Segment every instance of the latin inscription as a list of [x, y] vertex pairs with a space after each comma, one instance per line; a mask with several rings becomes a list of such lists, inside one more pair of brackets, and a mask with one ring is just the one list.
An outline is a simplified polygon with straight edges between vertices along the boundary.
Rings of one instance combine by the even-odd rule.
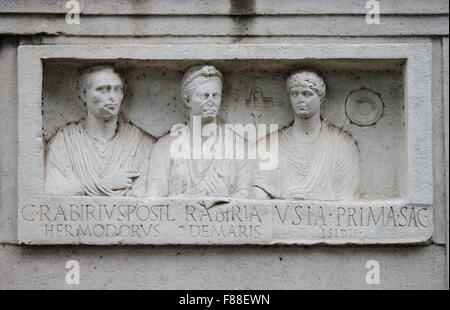
[[311, 205], [282, 203], [266, 204], [235, 202], [227, 202], [209, 205], [202, 201], [193, 203], [175, 202], [156, 204], [143, 203], [127, 204], [31, 204], [20, 207], [19, 214], [22, 225], [29, 225], [41, 240], [50, 240], [54, 242], [72, 240], [79, 242], [127, 243], [128, 239], [138, 243], [215, 243], [251, 243], [270, 244], [272, 239], [282, 242], [285, 238], [288, 243], [300, 243], [304, 240], [313, 241], [367, 239], [403, 233], [407, 237], [410, 232], [422, 232], [430, 230], [432, 220], [430, 209], [423, 206], [393, 205], [374, 206]]

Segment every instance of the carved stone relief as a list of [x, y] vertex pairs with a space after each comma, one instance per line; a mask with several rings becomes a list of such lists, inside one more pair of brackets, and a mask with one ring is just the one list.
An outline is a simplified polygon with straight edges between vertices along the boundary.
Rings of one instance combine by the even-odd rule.
[[375, 124], [379, 120], [383, 113], [383, 104], [381, 99], [379, 95], [372, 91], [367, 89], [362, 89], [351, 92], [347, 97], [345, 106], [347, 115], [352, 122], [357, 125], [362, 126], [370, 126]]
[[[428, 123], [423, 123], [424, 130], [416, 132], [411, 124], [416, 114], [427, 115], [428, 92], [418, 89], [432, 89], [417, 83], [426, 80], [427, 71], [413, 70], [425, 57], [410, 59], [407, 73], [402, 65], [411, 48], [395, 46], [390, 52], [398, 56], [382, 61], [377, 60], [387, 47], [334, 47], [340, 54], [331, 60], [326, 46], [282, 46], [279, 50], [269, 46], [232, 46], [223, 58], [211, 59], [211, 55], [220, 54], [223, 46], [181, 47], [166, 46], [167, 56], [154, 46], [114, 49], [80, 47], [85, 53], [80, 60], [75, 52], [65, 47], [40, 47], [43, 52], [35, 52], [35, 47], [23, 47], [20, 56], [20, 77], [19, 172], [19, 241], [32, 244], [197, 244], [315, 244], [425, 242], [431, 237], [432, 215], [428, 195], [430, 188], [421, 183], [429, 175], [415, 170], [429, 171], [427, 149], [414, 146], [416, 142], [427, 143], [428, 139], [413, 136], [429, 132]], [[411, 76], [414, 72], [425, 75], [404, 82], [403, 75]], [[279, 53], [285, 57], [273, 62], [268, 60]], [[240, 55], [254, 55], [255, 59], [239, 59]], [[423, 200], [411, 199], [420, 190]]]

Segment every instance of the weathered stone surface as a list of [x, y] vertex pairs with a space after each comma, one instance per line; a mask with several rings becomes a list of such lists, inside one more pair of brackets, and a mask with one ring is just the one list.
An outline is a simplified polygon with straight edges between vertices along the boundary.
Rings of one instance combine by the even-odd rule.
[[78, 80], [79, 98], [83, 101], [85, 118], [61, 127], [51, 138], [46, 145], [45, 172], [45, 194], [49, 195], [84, 196], [118, 196], [141, 197], [146, 196], [150, 153], [152, 152], [154, 138], [144, 132], [126, 119], [121, 113], [121, 109], [125, 91], [125, 80], [117, 69], [110, 65], [99, 65], [88, 67], [82, 70]]
[[[446, 228], [446, 254], [448, 258], [449, 252], [449, 216], [450, 212], [449, 205], [450, 198], [449, 179], [450, 174], [449, 173], [449, 121], [449, 79], [449, 39], [444, 37], [443, 42], [443, 93], [444, 115], [444, 131], [445, 143], [444, 141], [445, 159], [444, 163], [445, 167], [445, 178], [446, 188], [445, 193], [446, 201], [445, 224], [440, 224]], [[448, 280], [449, 261], [447, 259], [447, 278]]]
[[[401, 66], [399, 62], [378, 61], [370, 62], [353, 61], [345, 62], [322, 61], [312, 63], [325, 74], [331, 90], [323, 107], [323, 115], [326, 120], [352, 134], [358, 142], [358, 147], [361, 153], [361, 193], [364, 198], [387, 198], [398, 197], [400, 192], [399, 178], [402, 146], [398, 141], [404, 141], [405, 137], [402, 123], [399, 119], [403, 112], [403, 104], [397, 104], [403, 101], [403, 86], [401, 82]], [[293, 68], [301, 67], [302, 63], [277, 60], [278, 62], [214, 61], [218, 68], [224, 69], [225, 83], [220, 117], [229, 124], [254, 122], [254, 108], [248, 106], [246, 102], [254, 85], [258, 85], [264, 92], [264, 96], [273, 98], [273, 107], [265, 107], [258, 120], [262, 124], [278, 124], [280, 129], [287, 126], [293, 121], [293, 115], [285, 87], [285, 78]], [[128, 91], [124, 104], [124, 113], [132, 122], [152, 135], [159, 138], [168, 133], [173, 124], [186, 122], [186, 112], [179, 91], [182, 75], [177, 69], [187, 70], [187, 65], [179, 62], [170, 62], [158, 61], [154, 63], [145, 63], [145, 67], [134, 64], [127, 68]], [[78, 120], [84, 116], [84, 110], [77, 91], [73, 86], [76, 82], [80, 65], [66, 62], [48, 62], [45, 67], [43, 97], [44, 138], [47, 140], [56, 130], [69, 122]], [[369, 85], [383, 96], [385, 109], [383, 116], [376, 125], [362, 129], [348, 122], [344, 107], [346, 96], [351, 92]], [[385, 175], [382, 179], [372, 178], [377, 173]], [[378, 166], [369, 164], [376, 160], [384, 163]], [[243, 68], [236, 71], [232, 68]], [[251, 64], [252, 70], [247, 69]]]

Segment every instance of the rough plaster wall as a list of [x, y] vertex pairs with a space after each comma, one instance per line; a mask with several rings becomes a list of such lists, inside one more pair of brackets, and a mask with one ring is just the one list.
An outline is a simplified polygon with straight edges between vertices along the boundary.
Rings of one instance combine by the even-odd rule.
[[[435, 125], [433, 138], [435, 183], [441, 183], [444, 164], [443, 129], [448, 130], [448, 96], [443, 100], [439, 94], [448, 94], [448, 79], [437, 70], [446, 60], [448, 76], [448, 1], [384, 1], [381, 8], [387, 15], [382, 17], [382, 25], [367, 26], [364, 21], [364, 1], [350, 0], [340, 3], [329, 0], [306, 0], [301, 6], [290, 0], [283, 0], [276, 6], [269, 0], [248, 1], [254, 5], [239, 6], [236, 1], [222, 1], [207, 5], [189, 4], [176, 0], [164, 1], [164, 5], [145, 6], [142, 1], [118, 2], [113, 4], [109, 1], [82, 1], [83, 16], [82, 25], [71, 27], [64, 22], [64, 6], [42, 1], [12, 1], [0, 0], [0, 100], [2, 108], [0, 118], [0, 244], [0, 288], [204, 288], [442, 288], [447, 287], [446, 277], [448, 264], [444, 246], [448, 229], [445, 219], [446, 200], [443, 185], [437, 188], [435, 194], [435, 228], [434, 245], [404, 247], [400, 246], [382, 247], [101, 247], [21, 247], [14, 245], [16, 239], [17, 177], [17, 67], [16, 52], [17, 44], [83, 44], [252, 43], [362, 43], [433, 42], [434, 76], [434, 123], [443, 125]], [[75, 287], [64, 285], [65, 262], [70, 259], [80, 260], [82, 270], [82, 285]], [[382, 268], [381, 286], [366, 286], [364, 263], [370, 259], [378, 259]], [[135, 13], [156, 15], [138, 17], [130, 15]], [[440, 36], [444, 38], [444, 44], [438, 44]], [[117, 17], [109, 14], [121, 12]], [[442, 47], [447, 54], [442, 57]]]

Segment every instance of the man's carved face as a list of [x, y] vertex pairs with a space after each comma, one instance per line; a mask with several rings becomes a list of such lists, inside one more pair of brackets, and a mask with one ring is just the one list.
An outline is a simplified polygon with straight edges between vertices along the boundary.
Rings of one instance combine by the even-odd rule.
[[221, 103], [221, 97], [222, 89], [218, 82], [211, 81], [197, 87], [190, 98], [188, 104], [192, 111], [192, 116], [201, 116], [202, 119], [215, 118], [218, 114]]
[[88, 112], [93, 114], [97, 119], [108, 120], [114, 119], [118, 115], [124, 95], [123, 92], [123, 84], [121, 78], [114, 72], [110, 70], [101, 70], [103, 71], [93, 72], [90, 77], [90, 87], [87, 87], [84, 97]]
[[291, 104], [293, 109], [298, 117], [306, 119], [310, 118], [316, 114], [320, 113], [321, 99], [316, 92], [312, 89], [308, 87], [304, 86], [295, 86], [290, 89], [290, 94]]

